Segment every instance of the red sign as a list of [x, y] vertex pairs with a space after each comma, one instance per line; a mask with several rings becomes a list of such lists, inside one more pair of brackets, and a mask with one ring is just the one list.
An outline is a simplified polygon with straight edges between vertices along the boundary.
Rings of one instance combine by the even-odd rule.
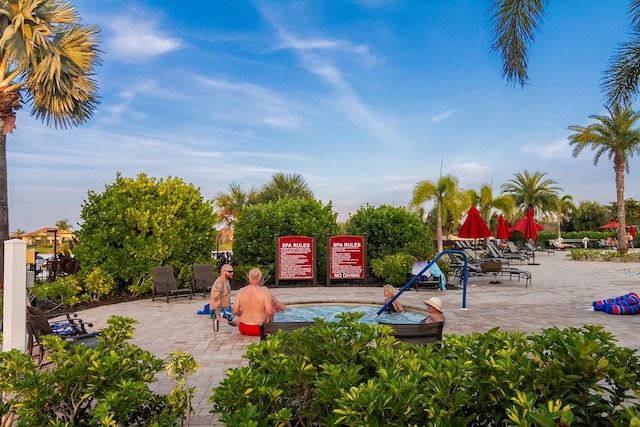
[[302, 236], [286, 236], [278, 238], [278, 259], [279, 267], [278, 276], [280, 280], [295, 279], [313, 279], [314, 275], [314, 258], [313, 238]]
[[341, 235], [343, 236], [333, 236], [329, 238], [330, 256], [330, 279], [360, 279], [364, 278], [364, 238], [360, 236]]

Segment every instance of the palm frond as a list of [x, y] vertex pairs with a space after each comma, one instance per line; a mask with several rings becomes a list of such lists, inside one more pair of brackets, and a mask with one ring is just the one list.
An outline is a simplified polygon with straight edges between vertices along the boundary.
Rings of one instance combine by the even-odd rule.
[[493, 34], [493, 41], [491, 49], [503, 62], [502, 74], [511, 85], [519, 84], [522, 88], [529, 79], [527, 71], [528, 67], [528, 48], [535, 38], [534, 34], [544, 15], [544, 6], [548, 2], [541, 0], [495, 0], [489, 9]]

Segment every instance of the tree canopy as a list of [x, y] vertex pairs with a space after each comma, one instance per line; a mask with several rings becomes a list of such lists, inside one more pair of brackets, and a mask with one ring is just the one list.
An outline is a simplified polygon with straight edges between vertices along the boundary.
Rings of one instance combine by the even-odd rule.
[[90, 191], [81, 211], [82, 227], [77, 233], [81, 244], [74, 250], [83, 270], [89, 271], [94, 268], [99, 267], [121, 283], [129, 284], [150, 272], [152, 266], [171, 266], [177, 269], [197, 263], [208, 262], [215, 247], [216, 232], [215, 227], [217, 220], [211, 201], [203, 200], [199, 189], [179, 178], [156, 179], [140, 173], [135, 179], [124, 177], [118, 172], [115, 182], [106, 186], [102, 194]]

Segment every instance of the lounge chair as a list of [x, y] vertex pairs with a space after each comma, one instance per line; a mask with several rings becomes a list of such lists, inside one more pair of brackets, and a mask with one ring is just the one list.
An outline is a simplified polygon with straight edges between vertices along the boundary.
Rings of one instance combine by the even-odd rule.
[[90, 346], [94, 346], [97, 342], [97, 338], [102, 332], [88, 332], [87, 327], [92, 328], [93, 324], [85, 322], [77, 317], [77, 314], [71, 314], [57, 315], [57, 317], [64, 316], [63, 319], [51, 321], [44, 312], [36, 307], [31, 306], [27, 306], [27, 350], [30, 355], [38, 358], [38, 364], [41, 365], [44, 359], [45, 354], [45, 350], [42, 345], [41, 340], [42, 336], [47, 335], [55, 335], [75, 344], [84, 344]]
[[193, 292], [196, 293], [202, 292], [204, 298], [206, 298], [211, 289], [216, 278], [212, 264], [193, 264]]
[[[484, 259], [476, 262], [468, 259], [467, 268], [468, 276], [481, 276], [492, 275], [497, 277], [498, 275], [502, 276], [509, 275], [510, 281], [515, 275], [518, 279], [519, 282], [522, 277], [526, 280], [525, 287], [527, 287], [531, 284], [532, 280], [531, 272], [510, 267], [505, 267], [497, 260], [488, 260]], [[464, 262], [462, 255], [447, 253], [451, 261], [451, 265], [453, 274], [457, 279], [459, 285], [462, 281]]]
[[[433, 287], [434, 289], [443, 291], [446, 290], [446, 278], [436, 263], [434, 263], [424, 274], [419, 276], [414, 283], [415, 292], [419, 290], [419, 286]], [[428, 265], [429, 261], [417, 261], [413, 263], [411, 274], [415, 277], [419, 273]]]
[[493, 258], [512, 260], [517, 260], [522, 264], [529, 259], [528, 255], [524, 254], [512, 253], [508, 253], [503, 251], [497, 246], [495, 242], [491, 242], [487, 245], [487, 249]]
[[413, 324], [399, 324], [379, 322], [381, 324], [389, 326], [393, 329], [392, 334], [398, 341], [416, 345], [424, 345], [437, 342], [442, 341], [443, 337], [444, 322], [425, 323]]
[[173, 268], [170, 266], [165, 266], [161, 267], [152, 267], [152, 280], [153, 284], [152, 289], [152, 301], [155, 301], [156, 296], [166, 296], [166, 302], [169, 303], [169, 297], [173, 296], [177, 299], [178, 296], [183, 296], [192, 299], [193, 295], [193, 290], [190, 288], [185, 288], [179, 289], [177, 286], [175, 277], [173, 273]]

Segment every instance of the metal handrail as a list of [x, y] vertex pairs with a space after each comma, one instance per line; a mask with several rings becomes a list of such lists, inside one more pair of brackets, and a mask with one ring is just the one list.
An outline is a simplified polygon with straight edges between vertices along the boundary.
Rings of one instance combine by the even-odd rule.
[[435, 256], [435, 258], [428, 263], [425, 267], [400, 289], [391, 299], [384, 304], [382, 308], [378, 311], [374, 317], [375, 319], [382, 313], [405, 291], [411, 287], [421, 275], [425, 272], [440, 258], [445, 254], [461, 254], [464, 260], [463, 273], [463, 290], [462, 305], [461, 309], [466, 310], [466, 296], [467, 290], [468, 268], [468, 260], [467, 256], [463, 251], [457, 250], [444, 250]]

